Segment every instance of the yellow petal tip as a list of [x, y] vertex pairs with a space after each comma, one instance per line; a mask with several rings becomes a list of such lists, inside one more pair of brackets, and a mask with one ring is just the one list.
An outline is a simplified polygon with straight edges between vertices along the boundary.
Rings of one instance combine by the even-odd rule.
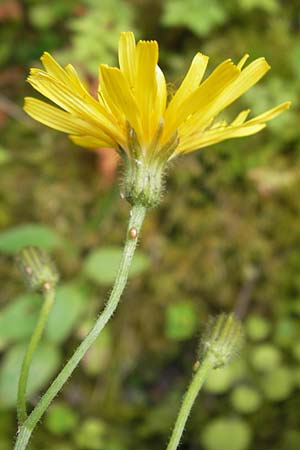
[[271, 69], [271, 66], [263, 56], [261, 59], [265, 66], [266, 70], [267, 71]]
[[195, 57], [203, 61], [203, 60], [207, 61], [209, 60], [209, 56], [206, 55], [200, 52], [197, 52]]
[[42, 63], [46, 60], [47, 61], [52, 60], [54, 59], [52, 55], [49, 52], [45, 51], [44, 51], [41, 57], [40, 58], [40, 59]]
[[122, 31], [120, 34], [120, 36], [124, 36], [133, 35], [135, 34], [131, 31]]
[[237, 65], [241, 70], [248, 59], [250, 55], [247, 52], [241, 59], [238, 63]]

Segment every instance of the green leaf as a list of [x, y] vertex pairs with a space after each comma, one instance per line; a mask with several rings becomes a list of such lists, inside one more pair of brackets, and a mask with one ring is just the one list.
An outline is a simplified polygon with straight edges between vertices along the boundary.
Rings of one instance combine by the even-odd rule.
[[67, 18], [71, 12], [72, 14], [72, 6], [70, 6], [69, 2], [59, 2], [44, 3], [40, 2], [40, 4], [32, 4], [28, 10], [28, 16], [30, 21], [33, 26], [37, 28], [45, 31], [55, 25], [55, 22], [62, 19], [65, 15]]
[[107, 367], [110, 361], [112, 353], [112, 338], [110, 328], [106, 326], [98, 337], [93, 345], [87, 352], [82, 360], [82, 365], [86, 373], [91, 376], [95, 376], [103, 372]]
[[106, 429], [106, 425], [102, 421], [94, 419], [89, 419], [82, 423], [82, 424], [75, 434], [75, 442], [79, 448], [83, 448], [87, 450], [104, 450], [106, 447], [107, 439], [105, 435]]
[[210, 375], [206, 381], [204, 385], [204, 389], [209, 392], [216, 394], [222, 394], [229, 390], [237, 381], [244, 377], [247, 372], [247, 368], [243, 360], [240, 359], [235, 361], [231, 364], [219, 369], [213, 371]]
[[298, 339], [299, 328], [298, 321], [293, 320], [288, 317], [284, 317], [277, 321], [275, 326], [274, 341], [280, 346], [284, 348], [292, 346], [294, 342]]
[[231, 402], [234, 408], [239, 412], [247, 414], [252, 413], [258, 410], [261, 405], [262, 401], [262, 397], [258, 390], [246, 385], [236, 386], [231, 395]]
[[57, 289], [57, 292], [54, 305], [48, 319], [45, 331], [45, 335], [51, 342], [59, 343], [65, 340], [71, 333], [74, 327], [80, 318], [89, 298], [87, 289], [83, 286], [76, 283], [71, 283], [62, 286]]
[[282, 359], [282, 355], [280, 350], [276, 347], [271, 344], [263, 344], [254, 348], [250, 354], [250, 359], [253, 366], [256, 370], [265, 372], [272, 371], [280, 365]]
[[239, 7], [244, 10], [249, 11], [256, 8], [263, 10], [270, 13], [274, 13], [278, 11], [279, 7], [279, 3], [275, 0], [240, 0], [239, 3]]
[[[61, 361], [61, 356], [59, 350], [54, 346], [48, 343], [40, 343], [34, 354], [32, 364], [30, 368], [27, 393], [29, 398], [35, 394], [52, 378], [59, 366]], [[0, 408], [11, 407], [16, 404], [17, 394], [17, 389], [21, 366], [26, 347], [26, 345], [20, 344], [11, 348], [5, 355], [2, 361], [2, 365], [0, 371]]]
[[[122, 256], [122, 251], [120, 247], [104, 247], [93, 250], [88, 256], [84, 262], [83, 271], [86, 276], [97, 284], [104, 285], [112, 284], [115, 278], [118, 267]], [[147, 269], [150, 264], [149, 258], [144, 253], [137, 251], [134, 256], [132, 264], [129, 272], [129, 276], [133, 276], [138, 275]]]
[[193, 336], [197, 328], [198, 322], [196, 309], [194, 304], [189, 301], [182, 302], [169, 305], [166, 311], [166, 318], [165, 331], [166, 335], [169, 339], [178, 341], [187, 339]]
[[36, 323], [41, 305], [42, 298], [38, 295], [30, 294], [26, 294], [18, 297], [11, 301], [6, 307], [1, 310], [0, 321], [0, 347], [2, 347], [13, 341], [23, 340], [27, 338], [31, 335]]
[[0, 234], [0, 250], [4, 253], [11, 254], [15, 254], [23, 247], [31, 245], [35, 245], [40, 247], [46, 250], [51, 250], [62, 245], [62, 240], [60, 236], [54, 231], [48, 227], [41, 225], [32, 223], [34, 224], [27, 224], [18, 226], [2, 232]]
[[8, 150], [1, 146], [0, 147], [0, 165], [4, 164], [8, 162], [12, 159], [11, 155]]
[[261, 387], [264, 393], [268, 400], [276, 402], [285, 400], [290, 396], [295, 386], [295, 380], [293, 371], [288, 367], [282, 366], [266, 374], [261, 381]]
[[248, 423], [241, 419], [233, 419], [225, 417], [220, 417], [213, 420], [205, 427], [201, 436], [201, 441], [205, 450], [246, 450], [249, 448], [251, 439], [252, 432]]
[[[61, 342], [68, 338], [77, 322], [80, 318], [89, 298], [87, 289], [83, 286], [75, 283], [69, 283], [58, 288], [54, 305], [51, 311], [46, 325], [45, 334], [48, 340], [57, 343]], [[11, 301], [6, 307], [2, 309], [0, 316], [0, 348], [5, 346], [11, 342], [21, 341], [30, 337], [35, 327], [43, 300], [41, 295], [27, 294], [18, 297]]]
[[165, 26], [185, 26], [197, 35], [200, 36], [205, 36], [214, 28], [219, 25], [221, 25], [226, 21], [228, 14], [223, 2], [219, 0], [211, 0], [208, 2], [205, 0], [187, 0], [183, 2], [180, 0], [167, 0], [164, 4], [164, 11], [162, 21]]
[[251, 314], [253, 315], [250, 315], [246, 322], [245, 327], [246, 332], [249, 338], [254, 341], [259, 341], [263, 340], [267, 338], [271, 331], [271, 325], [270, 321], [269, 321], [263, 317], [256, 314]]
[[75, 428], [78, 421], [78, 417], [75, 411], [65, 404], [61, 402], [57, 402], [51, 405], [46, 415], [45, 424], [49, 431], [57, 435], [61, 435], [67, 433], [71, 431]]
[[[133, 30], [133, 23], [134, 11], [133, 4], [119, 0], [89, 0], [85, 0], [86, 6], [85, 14], [74, 17], [68, 20], [68, 27], [71, 31], [71, 44], [67, 50], [59, 53], [65, 63], [71, 61], [80, 62], [81, 65], [92, 74], [96, 75], [99, 62], [110, 64], [114, 64], [116, 59], [116, 42], [118, 41], [120, 32], [126, 30]], [[102, 31], [107, 29], [107, 33]], [[98, 45], [94, 45], [96, 41]]]

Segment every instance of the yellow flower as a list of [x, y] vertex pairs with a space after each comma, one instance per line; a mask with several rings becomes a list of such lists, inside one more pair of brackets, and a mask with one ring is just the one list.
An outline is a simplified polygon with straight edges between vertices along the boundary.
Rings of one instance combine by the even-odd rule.
[[160, 201], [165, 164], [176, 155], [186, 153], [232, 138], [250, 135], [258, 132], [266, 126], [266, 122], [275, 117], [290, 106], [290, 102], [283, 103], [254, 118], [247, 120], [250, 110], [243, 110], [232, 122], [218, 121], [217, 115], [248, 90], [263, 77], [270, 67], [263, 57], [257, 59], [244, 68], [248, 55], [244, 56], [236, 66], [229, 58], [222, 63], [203, 81], [204, 74], [208, 63], [208, 57], [200, 53], [196, 54], [186, 75], [174, 96], [169, 101], [165, 78], [158, 64], [158, 45], [156, 41], [140, 41], [136, 44], [133, 32], [125, 32], [120, 35], [119, 50], [119, 68], [111, 67], [101, 64], [99, 68], [99, 84], [97, 101], [89, 92], [79, 78], [73, 66], [69, 65], [63, 68], [46, 52], [41, 58], [45, 70], [31, 69], [28, 81], [38, 91], [58, 106], [59, 108], [30, 97], [25, 99], [25, 111], [35, 119], [53, 128], [67, 133], [73, 142], [86, 148], [110, 147], [118, 149], [123, 157], [125, 165], [123, 188], [124, 197], [132, 204], [140, 204], [150, 208]]
[[26, 98], [24, 109], [33, 118], [52, 128], [68, 133], [71, 140], [81, 146], [90, 148], [105, 147], [121, 148], [129, 155], [148, 161], [155, 159], [166, 161], [179, 154], [186, 153], [211, 145], [230, 138], [246, 136], [256, 133], [265, 127], [267, 122], [289, 107], [291, 102], [283, 103], [254, 118], [247, 120], [250, 110], [244, 110], [230, 123], [216, 120], [218, 114], [248, 90], [263, 77], [270, 68], [264, 58], [258, 58], [244, 68], [248, 55], [245, 55], [236, 66], [229, 58], [222, 63], [203, 81], [204, 74], [208, 63], [208, 57], [200, 53], [196, 54], [184, 79], [174, 96], [168, 102], [168, 96], [165, 78], [158, 64], [158, 45], [156, 41], [140, 41], [136, 44], [133, 32], [121, 33], [119, 45], [119, 68], [111, 67], [101, 64], [99, 68], [99, 87], [97, 100], [88, 92], [71, 64], [63, 68], [46, 52], [41, 58], [45, 70], [31, 69], [28, 81], [34, 88], [58, 106], [58, 108], [31, 97]]

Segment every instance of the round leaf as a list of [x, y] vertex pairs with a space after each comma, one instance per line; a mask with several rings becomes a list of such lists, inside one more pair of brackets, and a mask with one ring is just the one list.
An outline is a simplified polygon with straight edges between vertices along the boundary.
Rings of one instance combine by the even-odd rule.
[[230, 389], [235, 382], [245, 375], [247, 368], [242, 360], [237, 360], [233, 362], [233, 363], [222, 368], [217, 369], [211, 372], [210, 376], [209, 376], [204, 385], [204, 389], [209, 392], [216, 394], [220, 394], [224, 393]]
[[3, 346], [12, 341], [23, 340], [31, 335], [36, 323], [41, 305], [42, 300], [39, 295], [27, 294], [18, 297], [11, 301], [6, 307], [2, 309], [0, 317], [0, 345]]
[[166, 322], [165, 329], [166, 335], [169, 339], [178, 341], [190, 338], [193, 336], [197, 328], [197, 315], [195, 305], [188, 301], [184, 301], [186, 302], [182, 302], [169, 305], [166, 311]]
[[[122, 249], [118, 247], [102, 247], [91, 252], [86, 259], [84, 263], [83, 270], [86, 276], [97, 284], [104, 285], [113, 284], [122, 255]], [[130, 269], [129, 276], [134, 276], [139, 274], [146, 270], [149, 266], [149, 259], [146, 255], [139, 251], [137, 251], [134, 256], [132, 264]]]
[[247, 334], [251, 340], [256, 341], [260, 341], [265, 339], [269, 335], [271, 330], [271, 326], [270, 322], [263, 317], [255, 314], [252, 314], [247, 320], [245, 325], [245, 329]]
[[89, 419], [84, 422], [77, 431], [75, 437], [75, 441], [78, 446], [86, 450], [98, 450], [106, 448], [106, 440], [105, 435], [106, 427], [104, 423], [99, 420], [93, 419]]
[[258, 346], [252, 350], [251, 355], [250, 353], [251, 362], [254, 368], [260, 371], [271, 371], [275, 368], [279, 366], [282, 358], [281, 352], [274, 346], [270, 344], [264, 344]]
[[247, 422], [246, 422], [241, 419], [230, 419], [225, 417], [221, 417], [211, 421], [204, 429], [202, 434], [201, 441], [205, 450], [246, 450], [249, 448], [252, 434], [251, 429]]
[[45, 332], [46, 337], [51, 341], [57, 343], [64, 341], [71, 333], [74, 327], [80, 318], [85, 307], [88, 301], [88, 292], [84, 287], [74, 283], [62, 286], [58, 288], [54, 304], [48, 319]]
[[111, 332], [109, 327], [105, 327], [96, 340], [93, 345], [86, 353], [82, 361], [82, 365], [86, 373], [91, 376], [95, 376], [104, 371], [107, 367], [110, 361], [112, 353], [112, 339]]
[[60, 402], [57, 402], [51, 406], [47, 413], [45, 423], [46, 427], [54, 434], [61, 435], [73, 430], [78, 422], [78, 418], [75, 411], [65, 404]]
[[2, 232], [0, 234], [0, 250], [4, 253], [10, 254], [14, 254], [18, 252], [23, 247], [31, 245], [35, 245], [42, 248], [46, 250], [50, 250], [59, 246], [63, 243], [60, 237], [57, 233], [48, 227], [37, 224], [27, 224], [25, 225], [21, 225]]
[[242, 413], [252, 413], [256, 411], [260, 406], [262, 402], [262, 398], [258, 391], [251, 387], [243, 385], [236, 387], [233, 391], [231, 395], [231, 401], [233, 405], [236, 410]]
[[[34, 355], [29, 374], [27, 393], [29, 398], [31, 397], [50, 380], [56, 371], [60, 364], [61, 359], [60, 354], [57, 348], [50, 344], [44, 343], [40, 343]], [[17, 394], [17, 389], [21, 366], [26, 347], [26, 345], [16, 345], [9, 350], [4, 357], [0, 371], [0, 407], [11, 407], [16, 404]]]
[[295, 385], [295, 380], [293, 371], [286, 367], [280, 367], [265, 375], [261, 382], [261, 386], [263, 390], [266, 397], [271, 401], [275, 402], [284, 400], [288, 398], [291, 394]]

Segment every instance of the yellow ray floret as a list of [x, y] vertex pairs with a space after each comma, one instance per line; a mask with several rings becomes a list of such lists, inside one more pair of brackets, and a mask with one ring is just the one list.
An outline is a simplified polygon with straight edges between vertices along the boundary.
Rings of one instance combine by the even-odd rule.
[[231, 123], [218, 122], [217, 115], [247, 91], [264, 76], [270, 67], [264, 58], [258, 58], [245, 67], [249, 55], [244, 55], [236, 66], [231, 60], [224, 61], [204, 80], [208, 57], [200, 53], [196, 54], [186, 75], [172, 99], [167, 104], [167, 87], [164, 75], [158, 65], [158, 45], [156, 41], [140, 41], [136, 44], [133, 33], [125, 32], [120, 35], [119, 50], [119, 68], [99, 65], [99, 78], [98, 101], [89, 93], [71, 64], [62, 68], [49, 53], [44, 53], [41, 59], [45, 70], [31, 69], [28, 81], [35, 89], [59, 107], [53, 106], [33, 98], [26, 98], [24, 109], [31, 117], [52, 128], [68, 133], [73, 142], [81, 146], [89, 148], [106, 147], [121, 148], [132, 156], [131, 139], [128, 133], [129, 128], [135, 134], [139, 149], [145, 159], [158, 157], [167, 160], [181, 153], [191, 152], [230, 138], [246, 136], [256, 133], [265, 127], [267, 122], [275, 117], [290, 106], [290, 102], [285, 102], [248, 121], [249, 110], [242, 111]]

